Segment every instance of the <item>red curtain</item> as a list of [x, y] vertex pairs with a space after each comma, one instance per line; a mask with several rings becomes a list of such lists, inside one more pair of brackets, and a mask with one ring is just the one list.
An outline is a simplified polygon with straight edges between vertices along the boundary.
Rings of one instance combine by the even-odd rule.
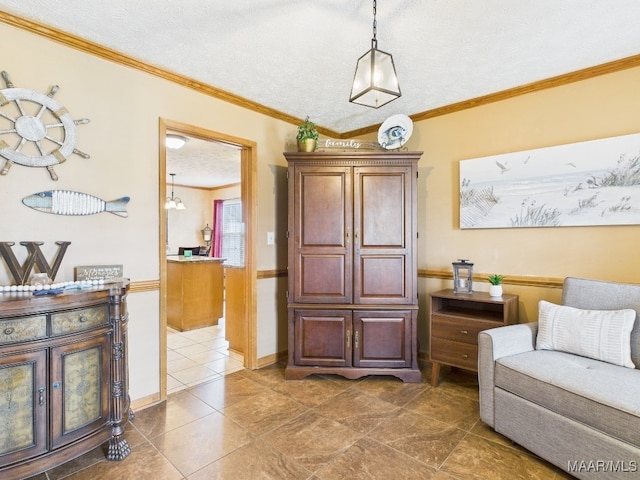
[[222, 243], [223, 223], [222, 225], [223, 217], [223, 200], [214, 200], [213, 209], [214, 216], [213, 220], [212, 245], [212, 251], [211, 256], [219, 258], [222, 257]]

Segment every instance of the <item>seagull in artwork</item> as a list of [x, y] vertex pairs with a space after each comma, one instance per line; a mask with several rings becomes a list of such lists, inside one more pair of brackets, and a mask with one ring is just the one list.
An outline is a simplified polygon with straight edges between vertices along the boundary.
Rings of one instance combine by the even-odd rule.
[[577, 168], [575, 164], [571, 162], [568, 162], [564, 164], [570, 166], [572, 167]]
[[506, 165], [501, 163], [497, 161], [496, 160], [496, 165], [500, 168], [501, 172], [499, 173], [504, 173], [509, 170]]

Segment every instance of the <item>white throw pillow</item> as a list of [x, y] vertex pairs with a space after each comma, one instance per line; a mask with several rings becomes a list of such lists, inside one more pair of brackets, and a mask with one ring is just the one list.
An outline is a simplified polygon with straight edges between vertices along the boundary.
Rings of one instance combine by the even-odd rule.
[[536, 344], [536, 349], [541, 349], [563, 351], [630, 368], [636, 368], [631, 359], [631, 349], [630, 338], [636, 316], [636, 311], [631, 309], [615, 310], [583, 310], [567, 306], [556, 305], [542, 300], [539, 304], [539, 326]]

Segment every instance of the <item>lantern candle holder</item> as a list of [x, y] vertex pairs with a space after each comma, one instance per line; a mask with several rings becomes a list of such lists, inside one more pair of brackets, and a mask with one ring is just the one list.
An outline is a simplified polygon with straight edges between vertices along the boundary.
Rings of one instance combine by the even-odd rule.
[[458, 259], [458, 262], [452, 262], [453, 270], [454, 284], [453, 293], [463, 293], [468, 294], [472, 293], [472, 286], [473, 264], [466, 259]]

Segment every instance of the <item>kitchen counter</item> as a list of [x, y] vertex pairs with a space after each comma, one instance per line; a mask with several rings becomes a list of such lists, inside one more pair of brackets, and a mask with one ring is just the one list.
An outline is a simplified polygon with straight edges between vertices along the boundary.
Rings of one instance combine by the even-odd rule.
[[189, 257], [179, 256], [167, 257], [167, 322], [170, 327], [180, 331], [184, 331], [218, 324], [218, 320], [223, 316], [224, 286], [223, 258], [193, 256]]

